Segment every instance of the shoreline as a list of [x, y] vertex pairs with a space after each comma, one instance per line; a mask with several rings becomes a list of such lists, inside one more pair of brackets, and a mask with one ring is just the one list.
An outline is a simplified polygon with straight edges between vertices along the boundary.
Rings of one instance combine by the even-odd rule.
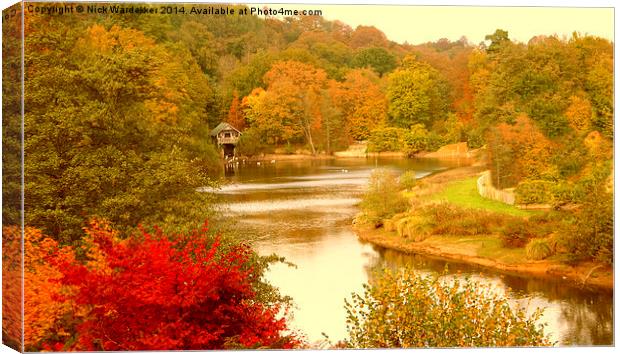
[[458, 252], [453, 247], [449, 251], [439, 243], [423, 241], [416, 243], [407, 243], [402, 241], [380, 229], [375, 229], [371, 226], [362, 226], [354, 225], [353, 230], [361, 241], [383, 248], [409, 254], [416, 254], [437, 259], [474, 265], [493, 270], [501, 273], [520, 276], [529, 275], [542, 279], [561, 278], [574, 287], [614, 290], [613, 272], [610, 268], [596, 271], [598, 265], [594, 263], [582, 263], [577, 266], [571, 266], [557, 262], [544, 260], [540, 261], [531, 261], [523, 263], [506, 263], [490, 258]]
[[[453, 237], [454, 244], [450, 244], [450, 238], [446, 243], [446, 238], [434, 237], [418, 242], [412, 242], [402, 238], [392, 232], [366, 224], [354, 224], [352, 228], [359, 240], [380, 247], [408, 254], [417, 254], [438, 259], [474, 265], [493, 270], [501, 273], [515, 275], [528, 275], [544, 279], [554, 278], [566, 281], [568, 285], [575, 287], [608, 290], [614, 290], [614, 274], [612, 266], [604, 266], [599, 263], [589, 262], [582, 262], [573, 266], [553, 260], [529, 261], [514, 263], [506, 263], [494, 258], [479, 256], [474, 249], [458, 247], [459, 236]], [[460, 180], [479, 171], [481, 167], [475, 166], [469, 166], [449, 169], [423, 177], [420, 181], [440, 184]], [[480, 242], [484, 242], [485, 237], [479, 237]]]
[[448, 155], [440, 156], [436, 156], [428, 154], [421, 154], [411, 157], [407, 157], [404, 153], [396, 152], [366, 153], [362, 155], [352, 154], [340, 154], [340, 152], [336, 152], [332, 155], [320, 154], [315, 155], [309, 154], [265, 154], [261, 156], [257, 156], [247, 157], [243, 156], [237, 157], [237, 160], [242, 161], [256, 162], [259, 161], [288, 161], [311, 160], [363, 159], [372, 158], [391, 158], [414, 159], [422, 159], [445, 160], [449, 161], [458, 160], [466, 160], [475, 161], [471, 156], [454, 156]]

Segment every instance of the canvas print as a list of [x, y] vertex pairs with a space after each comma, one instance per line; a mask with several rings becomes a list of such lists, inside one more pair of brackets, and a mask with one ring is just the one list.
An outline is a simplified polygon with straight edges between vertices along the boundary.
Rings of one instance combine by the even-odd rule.
[[17, 351], [93, 351], [613, 346], [614, 270], [613, 198], [614, 194], [613, 8], [362, 5], [103, 2], [22, 2], [2, 10], [2, 344]]

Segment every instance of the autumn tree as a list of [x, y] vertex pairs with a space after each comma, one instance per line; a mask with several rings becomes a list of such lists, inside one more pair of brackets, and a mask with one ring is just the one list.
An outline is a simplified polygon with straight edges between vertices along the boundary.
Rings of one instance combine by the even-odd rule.
[[449, 87], [452, 107], [456, 112], [458, 116], [463, 123], [469, 123], [473, 117], [473, 99], [470, 81], [470, 72], [468, 67], [470, 55], [474, 48], [469, 45], [466, 37], [463, 37], [457, 41], [450, 41], [444, 38], [434, 42], [430, 42], [414, 46], [413, 52], [419, 61], [424, 62], [430, 65], [442, 74], [445, 78]]
[[373, 26], [365, 26], [359, 25], [351, 34], [349, 44], [352, 48], [375, 47], [387, 47], [389, 43], [387, 38], [383, 32]]
[[14, 225], [3, 225], [2, 232], [2, 344], [12, 348], [18, 351], [24, 349], [23, 345], [24, 341], [22, 331], [24, 324], [24, 319], [22, 315], [22, 306], [23, 302], [22, 287], [23, 283], [22, 279], [22, 264], [23, 258], [21, 240], [21, 227]]
[[369, 48], [365, 48], [358, 50], [352, 60], [352, 66], [358, 68], [370, 68], [376, 72], [377, 74], [381, 76], [394, 70], [397, 66], [396, 57], [385, 49], [380, 47], [371, 47]]
[[2, 145], [2, 219], [3, 225], [18, 225], [21, 221], [21, 187], [23, 147], [22, 142], [21, 120], [22, 116], [21, 108], [22, 94], [21, 61], [22, 26], [19, 14], [20, 10], [17, 5], [4, 10], [4, 15], [12, 17], [6, 19], [2, 27], [3, 38], [2, 45]]
[[583, 97], [574, 95], [570, 97], [570, 104], [565, 113], [569, 124], [575, 131], [580, 132], [586, 132], [591, 125], [592, 108], [590, 103], [588, 99]]
[[[109, 350], [143, 350], [262, 348], [290, 348], [300, 344], [299, 340], [287, 330], [284, 314], [289, 303], [274, 288], [262, 281], [262, 275], [273, 257], [259, 257], [247, 246], [233, 242], [229, 238], [209, 233], [206, 224], [200, 229], [189, 233], [165, 234], [158, 227], [153, 234], [145, 231], [124, 239], [105, 222], [93, 220], [86, 229], [79, 246], [62, 246], [35, 228], [25, 228], [24, 286], [25, 348], [30, 351]], [[3, 234], [19, 236], [18, 227], [4, 227]], [[21, 289], [13, 283], [11, 287], [2, 289], [12, 293]], [[5, 312], [4, 321], [12, 321], [10, 314]], [[5, 323], [8, 335], [13, 327]]]
[[[208, 131], [203, 123], [207, 98], [211, 93], [209, 83], [187, 50], [177, 46], [163, 47], [137, 30], [93, 25], [87, 28], [64, 26], [62, 18], [49, 18], [26, 34], [26, 50], [29, 54], [25, 61], [25, 138], [26, 210], [26, 224], [40, 228], [47, 234], [64, 243], [70, 243], [80, 237], [83, 224], [91, 216], [106, 217], [125, 232], [140, 222], [159, 222], [170, 228], [203, 219], [211, 213], [209, 195], [195, 192], [196, 187], [212, 184], [210, 177], [218, 168], [217, 156], [207, 137]], [[49, 110], [49, 102], [54, 102], [54, 110]]]
[[257, 127], [261, 130], [274, 132], [275, 143], [286, 141], [301, 137], [309, 146], [313, 154], [317, 154], [317, 144], [320, 139], [326, 115], [322, 108], [322, 101], [325, 97], [324, 92], [327, 88], [328, 82], [325, 72], [310, 65], [294, 61], [283, 61], [273, 65], [271, 70], [265, 74], [264, 80], [268, 86], [266, 90], [257, 90], [243, 101], [247, 107], [245, 113], [252, 125]]
[[100, 258], [100, 268], [61, 258], [50, 260], [62, 273], [61, 285], [76, 288], [74, 293], [66, 295], [66, 299], [88, 309], [88, 313], [77, 328], [75, 341], [67, 341], [62, 349], [77, 350], [188, 350], [238, 348], [290, 348], [297, 343], [294, 338], [284, 335], [286, 324], [279, 314], [280, 304], [262, 302], [253, 285], [260, 280], [261, 269], [253, 266], [251, 249], [244, 245], [223, 245], [220, 237], [208, 236], [206, 226], [189, 234], [180, 234], [170, 237], [158, 230], [154, 233], [143, 231], [141, 235], [120, 241], [113, 230], [104, 224], [94, 223], [89, 231]]
[[[350, 62], [353, 55], [352, 49], [343, 42], [335, 38], [330, 32], [322, 31], [312, 31], [302, 33], [298, 39], [289, 46], [289, 49], [295, 48], [304, 49], [313, 55], [316, 59], [313, 63], [306, 62], [324, 70], [330, 78], [341, 79]], [[292, 60], [297, 60], [294, 58], [288, 58]]]
[[[63, 286], [60, 282], [63, 276], [57, 265], [49, 262], [50, 258], [70, 263], [76, 262], [76, 256], [74, 250], [70, 247], [60, 247], [58, 242], [44, 235], [40, 230], [28, 227], [24, 233], [24, 334], [26, 351], [40, 351], [48, 341], [59, 342], [65, 342], [70, 340], [75, 334], [77, 324], [84, 319], [87, 310], [65, 297], [74, 293], [74, 288]], [[93, 260], [90, 265], [97, 262]], [[47, 349], [59, 349], [51, 347]]]
[[387, 95], [389, 102], [389, 111], [392, 124], [400, 127], [407, 128], [413, 124], [420, 123], [430, 126], [433, 120], [442, 118], [448, 111], [447, 86], [444, 78], [434, 69], [430, 65], [417, 61], [412, 57], [408, 57], [403, 62], [402, 68], [398, 69], [388, 76], [388, 84]]
[[371, 71], [359, 69], [353, 70], [348, 73], [344, 82], [332, 88], [332, 95], [336, 105], [341, 111], [345, 123], [344, 127], [351, 138], [357, 140], [364, 140], [368, 139], [370, 132], [382, 126], [386, 123], [387, 113], [387, 101], [378, 84], [378, 78]]
[[242, 132], [245, 128], [245, 118], [244, 118], [237, 92], [235, 91], [233, 95], [233, 99], [231, 103], [230, 108], [227, 119], [227, 122]]
[[515, 186], [521, 181], [526, 179], [555, 181], [559, 176], [557, 169], [551, 162], [554, 150], [552, 142], [541, 133], [527, 116], [521, 114], [514, 124], [503, 123], [490, 130], [487, 140], [489, 144], [489, 167], [491, 171], [492, 183], [499, 188], [506, 188]]

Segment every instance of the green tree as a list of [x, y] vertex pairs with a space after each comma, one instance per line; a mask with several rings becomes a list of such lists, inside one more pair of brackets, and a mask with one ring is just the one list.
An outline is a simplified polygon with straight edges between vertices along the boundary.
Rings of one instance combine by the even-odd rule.
[[348, 337], [346, 341], [347, 346], [353, 348], [471, 347], [524, 346], [547, 346], [552, 344], [543, 332], [543, 326], [536, 323], [543, 311], [539, 310], [529, 317], [523, 309], [513, 310], [506, 299], [498, 295], [489, 287], [470, 280], [444, 280], [436, 276], [423, 276], [416, 274], [414, 270], [406, 270], [400, 273], [387, 270], [374, 279], [372, 286], [366, 285], [363, 295], [353, 294], [351, 302], [346, 301]]
[[510, 41], [507, 31], [501, 29], [497, 29], [494, 33], [489, 35], [485, 36], [485, 40], [490, 41], [490, 43], [487, 49], [487, 53], [495, 53], [501, 50], [501, 46], [505, 43]]
[[365, 68], [370, 67], [378, 74], [381, 76], [394, 70], [397, 66], [396, 57], [383, 48], [377, 47], [371, 47], [358, 50], [352, 60], [352, 66], [358, 68]]
[[126, 231], [141, 223], [159, 224], [174, 228], [200, 222], [212, 214], [210, 194], [196, 192], [197, 188], [215, 183], [209, 177], [219, 166], [214, 148], [208, 141], [208, 131], [202, 121], [206, 97], [211, 94], [208, 82], [197, 64], [186, 50], [180, 47], [159, 45], [138, 30], [92, 25], [85, 30], [64, 26], [61, 18], [56, 18], [61, 23], [42, 23], [26, 35], [26, 78], [25, 144], [26, 204], [26, 224], [40, 228], [65, 244], [77, 240], [87, 219], [96, 216], [110, 220], [119, 229]]
[[418, 62], [410, 56], [404, 60], [402, 68], [395, 71], [388, 76], [388, 82], [387, 95], [389, 103], [389, 112], [392, 124], [399, 127], [408, 128], [413, 124], [420, 123], [430, 126], [434, 120], [442, 118], [448, 111], [448, 89], [445, 80], [441, 76], [439, 72], [426, 63]]
[[[6, 19], [2, 27], [3, 34], [2, 53], [3, 57], [2, 64], [2, 152], [2, 219], [3, 225], [19, 225], [21, 221], [21, 173], [22, 153], [21, 108], [22, 94], [21, 61], [21, 25], [20, 16], [15, 15]], [[17, 5], [4, 11], [7, 16], [14, 10], [18, 13]]]
[[585, 187], [581, 206], [575, 213], [573, 222], [566, 224], [561, 233], [563, 243], [576, 259], [583, 260], [596, 260], [610, 265], [613, 264], [614, 240], [614, 208], [613, 195], [605, 185], [609, 174], [609, 168], [604, 164], [596, 167], [589, 177], [580, 183]]

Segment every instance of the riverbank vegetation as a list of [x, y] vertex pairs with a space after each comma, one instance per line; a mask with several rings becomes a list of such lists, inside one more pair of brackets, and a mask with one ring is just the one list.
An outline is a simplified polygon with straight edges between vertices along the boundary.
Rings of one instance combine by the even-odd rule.
[[[586, 202], [576, 210], [529, 211], [483, 198], [477, 194], [474, 174], [480, 169], [468, 167], [440, 173], [420, 181], [413, 189], [396, 188], [389, 191], [391, 200], [406, 196], [409, 200], [407, 211], [395, 207], [382, 213], [383, 220], [376, 219], [377, 210], [367, 202], [375, 190], [370, 187], [361, 205], [362, 211], [356, 219], [356, 227], [362, 240], [406, 252], [429, 254], [515, 272], [532, 273], [541, 276], [561, 273], [579, 284], [588, 280], [604, 287], [613, 287], [613, 273], [611, 268], [613, 231], [610, 223], [613, 218], [611, 214], [612, 202], [599, 200], [593, 204]], [[383, 171], [375, 171], [374, 178], [383, 178], [384, 182], [388, 182]], [[599, 270], [594, 280], [590, 271], [595, 268]]]
[[443, 279], [437, 276], [421, 276], [410, 269], [402, 272], [385, 271], [377, 276], [372, 285], [366, 286], [363, 294], [354, 294], [352, 300], [346, 304], [348, 337], [346, 345], [353, 348], [474, 347], [523, 346], [548, 346], [552, 344], [543, 332], [543, 326], [536, 322], [542, 316], [542, 311], [538, 310], [529, 316], [521, 309], [513, 309], [504, 298], [496, 294], [488, 287], [468, 279], [464, 281]]

